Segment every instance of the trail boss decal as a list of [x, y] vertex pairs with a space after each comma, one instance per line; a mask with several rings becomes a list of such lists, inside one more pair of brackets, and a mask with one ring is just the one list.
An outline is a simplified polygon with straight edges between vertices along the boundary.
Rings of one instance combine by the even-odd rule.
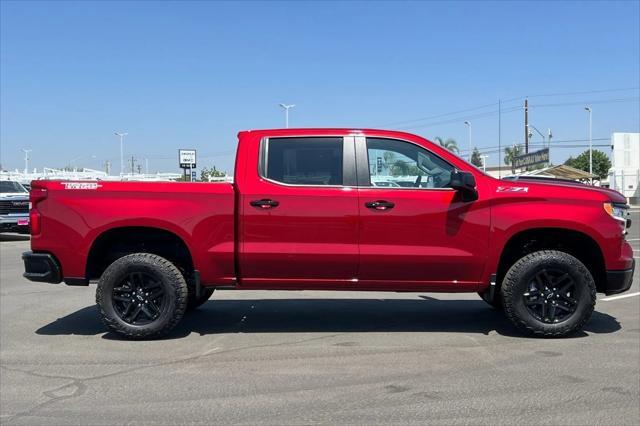
[[93, 183], [89, 182], [63, 182], [62, 185], [66, 188], [64, 189], [79, 190], [95, 190], [103, 186], [99, 184], [94, 182]]

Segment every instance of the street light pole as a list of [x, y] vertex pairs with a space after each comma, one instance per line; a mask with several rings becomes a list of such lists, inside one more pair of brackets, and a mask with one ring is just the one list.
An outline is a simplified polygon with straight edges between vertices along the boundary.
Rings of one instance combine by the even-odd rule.
[[483, 172], [486, 172], [486, 159], [490, 156], [485, 154], [480, 156], [482, 159], [482, 164]]
[[24, 172], [26, 174], [28, 174], [28, 170], [29, 152], [33, 151], [31, 150], [33, 149], [22, 149], [25, 155], [24, 159], [25, 163], [25, 167]]
[[285, 112], [285, 128], [289, 128], [289, 109], [290, 109], [296, 106], [293, 104], [289, 105], [283, 104], [285, 103], [280, 103], [279, 106], [283, 108]]
[[468, 135], [469, 151], [468, 158], [469, 162], [471, 161], [472, 151], [472, 147], [471, 128], [471, 124], [469, 121], [465, 121], [464, 124], [467, 125], [468, 129]]
[[589, 173], [593, 175], [592, 154], [592, 111], [591, 107], [586, 106], [588, 107], [583, 108], [589, 113]]
[[124, 132], [115, 132], [114, 134], [120, 138], [120, 176], [122, 177], [124, 173], [124, 163], [123, 144], [123, 140], [126, 135], [128, 135], [128, 133]]
[[543, 141], [543, 148], [545, 147], [546, 143], [546, 139], [545, 135], [540, 132], [536, 127], [530, 124], [527, 125], [529, 126], [527, 127], [532, 128], [542, 137]]

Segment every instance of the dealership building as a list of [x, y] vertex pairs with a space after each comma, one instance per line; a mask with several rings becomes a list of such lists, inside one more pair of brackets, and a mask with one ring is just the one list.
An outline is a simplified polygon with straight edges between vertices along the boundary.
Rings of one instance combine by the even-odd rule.
[[620, 192], [634, 204], [640, 204], [640, 133], [613, 133], [611, 137], [611, 146], [612, 150], [611, 155], [612, 167], [609, 173], [609, 186], [614, 189]]

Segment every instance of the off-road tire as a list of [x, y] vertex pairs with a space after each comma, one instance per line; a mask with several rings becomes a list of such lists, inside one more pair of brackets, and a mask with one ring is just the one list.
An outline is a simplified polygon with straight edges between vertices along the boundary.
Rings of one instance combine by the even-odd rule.
[[[512, 323], [520, 330], [526, 334], [542, 337], [561, 337], [570, 335], [580, 330], [590, 318], [595, 306], [596, 296], [596, 290], [593, 278], [586, 266], [576, 258], [564, 252], [552, 250], [536, 251], [525, 256], [512, 265], [505, 277], [501, 288], [502, 300], [505, 313]], [[574, 311], [569, 317], [558, 323], [548, 323], [540, 320], [530, 313], [524, 302], [524, 295], [528, 290], [530, 284], [535, 275], [552, 268], [561, 271], [574, 280], [575, 294], [571, 296], [576, 302]]]
[[208, 301], [208, 300], [214, 292], [215, 288], [202, 288], [201, 293], [199, 299], [196, 295], [194, 286], [189, 285], [188, 292], [188, 296], [187, 311], [191, 311], [197, 308], [203, 304]]
[[[188, 297], [188, 290], [186, 282], [183, 276], [176, 266], [165, 258], [150, 253], [135, 253], [120, 258], [115, 261], [105, 270], [100, 279], [96, 291], [96, 302], [99, 308], [102, 321], [111, 330], [122, 336], [132, 339], [153, 339], [163, 337], [173, 329], [182, 318], [186, 309]], [[133, 325], [121, 319], [116, 311], [112, 297], [114, 286], [119, 284], [131, 272], [141, 272], [150, 276], [160, 283], [165, 293], [166, 303], [157, 318], [148, 324], [140, 325]]]

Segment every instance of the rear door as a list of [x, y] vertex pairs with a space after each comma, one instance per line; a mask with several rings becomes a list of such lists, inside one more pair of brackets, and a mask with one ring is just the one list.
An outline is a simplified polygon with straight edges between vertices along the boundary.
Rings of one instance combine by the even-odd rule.
[[296, 288], [300, 287], [337, 288], [352, 284], [358, 268], [358, 199], [355, 187], [355, 158], [353, 137], [334, 136], [312, 137], [286, 137], [262, 138], [257, 171], [248, 170], [247, 184], [239, 197], [241, 213], [239, 266], [242, 287]]
[[448, 186], [453, 166], [435, 154], [412, 142], [394, 139], [357, 137], [360, 223], [360, 261], [359, 278], [361, 287], [406, 290], [474, 290], [481, 279], [488, 252], [489, 208], [483, 197], [473, 202], [464, 202], [458, 193]]

